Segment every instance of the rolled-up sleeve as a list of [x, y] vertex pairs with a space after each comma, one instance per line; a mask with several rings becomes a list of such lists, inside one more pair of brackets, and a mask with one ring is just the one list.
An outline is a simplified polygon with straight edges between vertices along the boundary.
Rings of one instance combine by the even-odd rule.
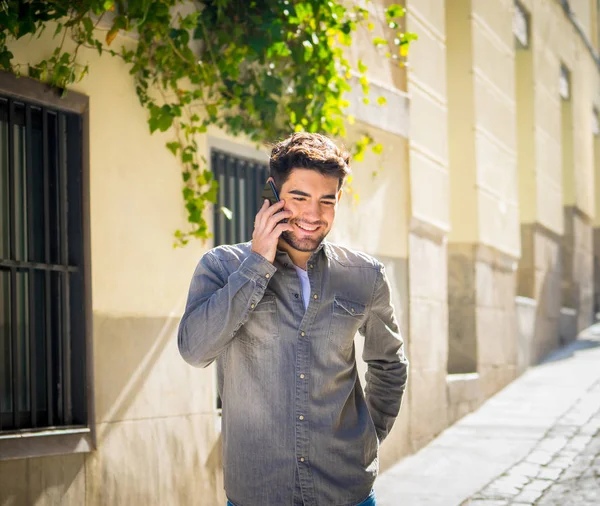
[[239, 268], [227, 277], [219, 259], [213, 251], [209, 251], [201, 259], [195, 270], [191, 283], [185, 310], [178, 329], [178, 345], [181, 356], [190, 364], [197, 367], [207, 367], [221, 354], [234, 338], [241, 326], [247, 321], [250, 311], [262, 298], [269, 281], [277, 270], [273, 264], [259, 254], [253, 252], [240, 264]]
[[380, 442], [385, 438], [391, 429], [399, 412], [408, 377], [408, 361], [405, 355], [404, 345], [391, 299], [390, 283], [386, 275], [384, 265], [380, 264], [371, 304], [365, 322], [358, 331], [366, 338], [362, 358], [367, 364], [365, 395], [367, 405], [375, 426]]

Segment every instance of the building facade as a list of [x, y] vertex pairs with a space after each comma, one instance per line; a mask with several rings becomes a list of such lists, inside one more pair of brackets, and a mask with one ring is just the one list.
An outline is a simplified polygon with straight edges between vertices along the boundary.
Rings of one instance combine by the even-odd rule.
[[[367, 63], [373, 100], [366, 105], [357, 91], [348, 97], [356, 123], [348, 128], [348, 142], [368, 131], [385, 149], [353, 165], [353, 187], [360, 199], [344, 193], [330, 240], [377, 256], [386, 265], [411, 367], [408, 388], [398, 420], [381, 449], [380, 471], [427, 444], [447, 426], [474, 409], [547, 353], [593, 322], [600, 303], [600, 110], [598, 6], [595, 0], [406, 0], [406, 28], [420, 37], [411, 47], [409, 68], [400, 68], [382, 57], [362, 33], [347, 55]], [[173, 249], [173, 231], [186, 225], [179, 164], [165, 148], [169, 133], [151, 135], [127, 68], [120, 60], [81, 49], [81, 57], [90, 63], [90, 74], [73, 88], [70, 103], [60, 102], [34, 83], [26, 86], [7, 75], [0, 76], [0, 136], [2, 185], [2, 237], [10, 237], [0, 256], [0, 367], [0, 505], [224, 505], [219, 401], [214, 366], [195, 370], [180, 359], [175, 337], [193, 270], [202, 254], [215, 244], [248, 240], [259, 187], [264, 183], [268, 150], [212, 129], [198, 141], [220, 184], [219, 203], [233, 209], [233, 222], [217, 209], [211, 216], [216, 242]], [[37, 211], [6, 192], [21, 187], [17, 173], [56, 162], [56, 202], [52, 180], [39, 183], [40, 202], [56, 203], [55, 227], [40, 222], [29, 230], [17, 210]], [[55, 391], [54, 363], [41, 361], [36, 370], [37, 350], [12, 345], [53, 326], [54, 314], [62, 315], [56, 324], [81, 338], [62, 360], [60, 391]], [[25, 62], [49, 55], [53, 47], [51, 26], [38, 40], [20, 40], [10, 47], [18, 62]], [[35, 275], [17, 290], [20, 272], [43, 272], [44, 319], [38, 324], [26, 294], [36, 294]], [[81, 192], [81, 222], [70, 223], [59, 198], [62, 190]], [[29, 381], [42, 388], [23, 397], [22, 410], [31, 414], [21, 422], [10, 411], [14, 393]], [[36, 253], [35, 230], [47, 238], [56, 233], [56, 260], [53, 247]], [[62, 408], [54, 414], [42, 409], [42, 399], [60, 398]], [[43, 383], [15, 372], [42, 370], [49, 380]], [[371, 2], [372, 15], [383, 17], [384, 0]], [[37, 421], [38, 431], [6, 430], [16, 423], [22, 427]], [[357, 336], [355, 353], [359, 358], [363, 345]], [[379, 95], [387, 99], [384, 108], [375, 104]], [[80, 160], [68, 148], [79, 144]], [[30, 262], [18, 257], [29, 247]], [[115, 44], [133, 43], [120, 35]], [[22, 364], [12, 356], [31, 358]]]

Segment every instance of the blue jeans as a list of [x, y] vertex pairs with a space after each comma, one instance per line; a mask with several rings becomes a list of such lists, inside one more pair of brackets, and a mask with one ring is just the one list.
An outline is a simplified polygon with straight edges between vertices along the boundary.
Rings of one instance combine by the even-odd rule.
[[[355, 506], [376, 506], [375, 493], [373, 489], [370, 494], [365, 501], [364, 501], [357, 505]], [[227, 501], [227, 506], [234, 506], [231, 502]]]

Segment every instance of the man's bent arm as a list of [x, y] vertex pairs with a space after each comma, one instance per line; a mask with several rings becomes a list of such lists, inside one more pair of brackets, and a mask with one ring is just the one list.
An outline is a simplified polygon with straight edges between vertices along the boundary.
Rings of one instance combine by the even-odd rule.
[[273, 264], [259, 254], [252, 252], [228, 278], [214, 252], [210, 251], [203, 256], [195, 270], [191, 283], [185, 311], [178, 328], [178, 347], [183, 358], [190, 364], [197, 367], [206, 367], [218, 357], [230, 343], [241, 326], [247, 321], [250, 311], [263, 297], [267, 284], [277, 269]]
[[391, 429], [399, 412], [404, 391], [407, 383], [408, 371], [408, 361], [404, 352], [403, 340], [401, 336], [391, 301], [391, 293], [389, 281], [386, 276], [384, 267], [381, 263], [369, 313], [365, 322], [358, 331], [365, 337], [363, 359], [367, 364], [365, 395], [367, 405], [375, 426], [380, 442], [384, 440]]

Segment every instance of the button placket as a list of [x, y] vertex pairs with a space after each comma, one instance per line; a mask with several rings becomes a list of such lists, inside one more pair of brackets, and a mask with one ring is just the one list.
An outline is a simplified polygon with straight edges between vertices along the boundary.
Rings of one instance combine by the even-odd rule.
[[316, 502], [313, 478], [309, 459], [310, 447], [309, 426], [308, 417], [310, 413], [310, 383], [308, 379], [310, 360], [311, 341], [310, 336], [310, 329], [319, 305], [321, 276], [316, 263], [316, 259], [311, 259], [307, 264], [310, 288], [311, 288], [308, 306], [298, 328], [298, 343], [296, 359], [296, 372], [300, 380], [296, 382], [296, 404], [295, 408], [296, 420], [296, 457], [300, 463], [298, 476], [304, 501], [307, 506], [315, 506]]

